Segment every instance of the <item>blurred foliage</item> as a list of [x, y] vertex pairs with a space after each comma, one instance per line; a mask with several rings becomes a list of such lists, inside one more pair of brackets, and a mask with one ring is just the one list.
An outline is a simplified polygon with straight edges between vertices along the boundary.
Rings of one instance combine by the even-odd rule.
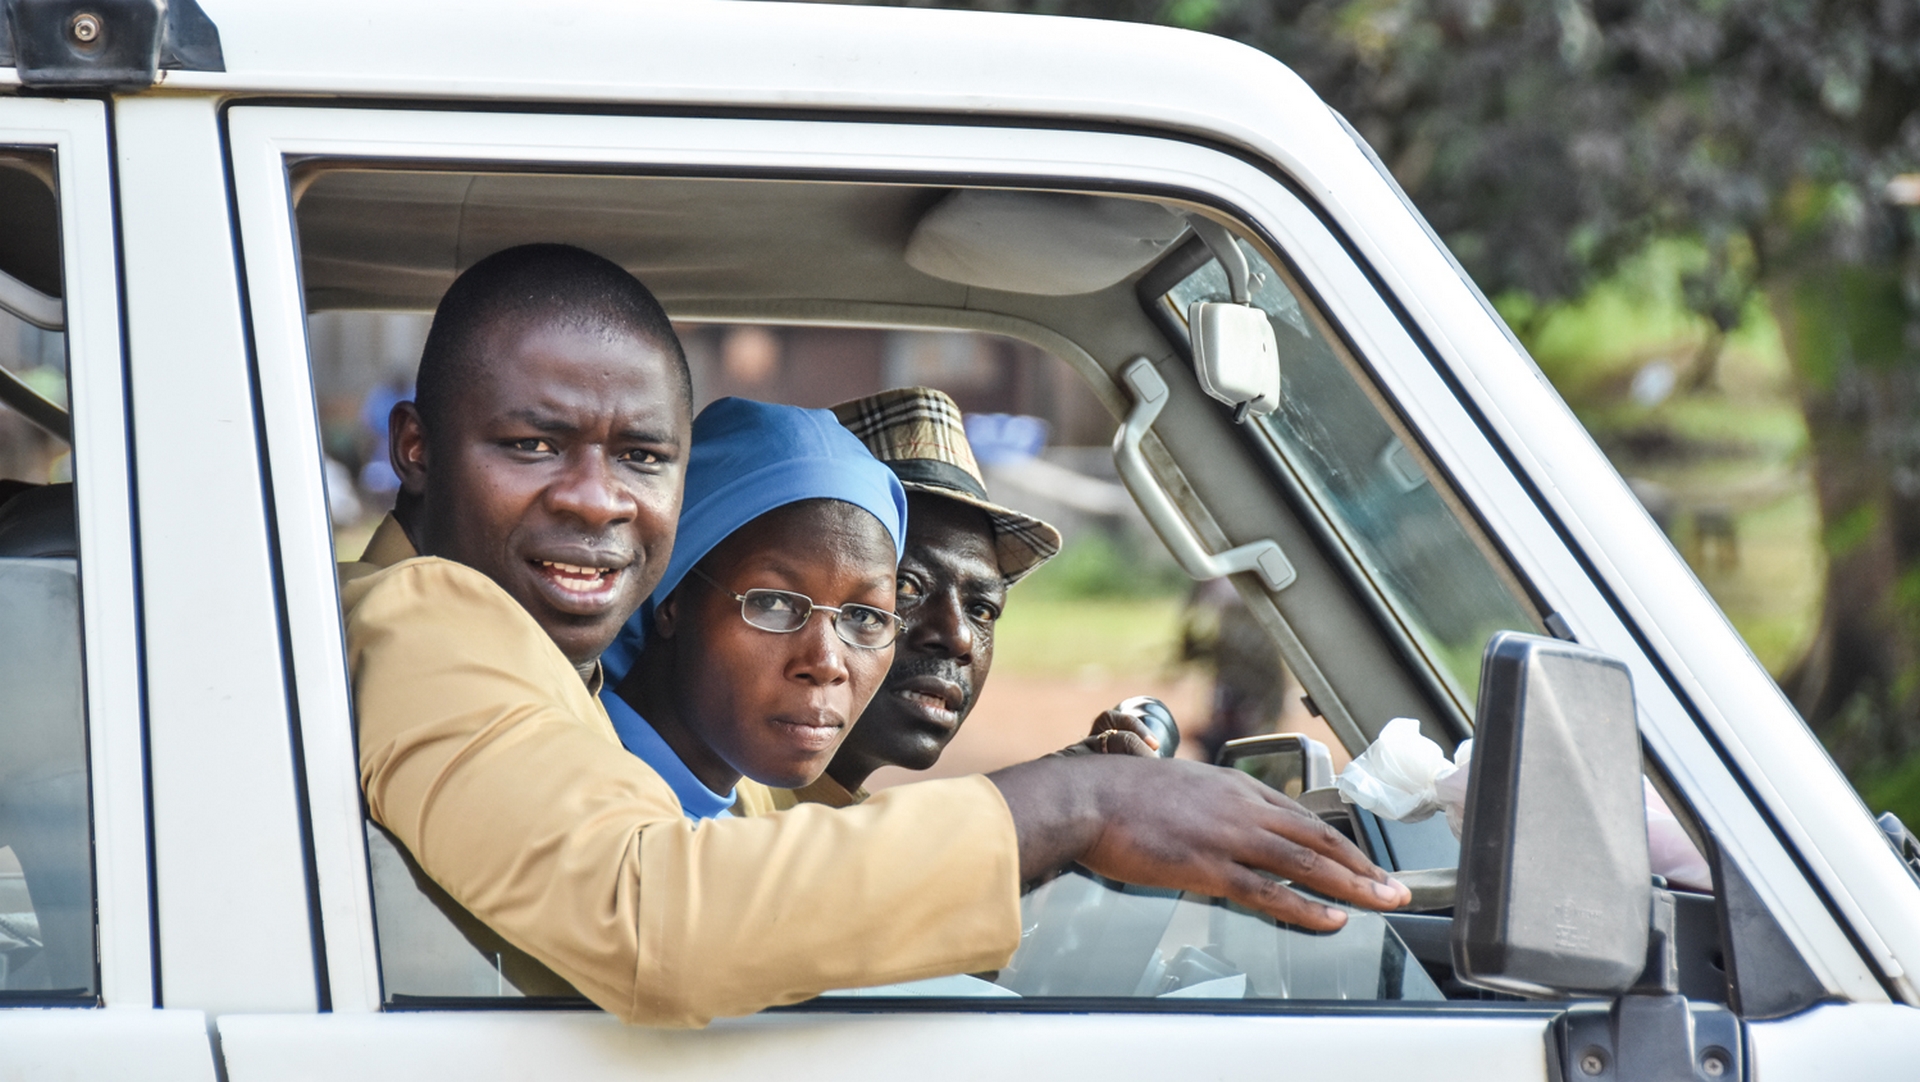
[[1143, 546], [1124, 536], [1118, 538], [1091, 528], [1076, 535], [1064, 545], [1060, 554], [1023, 580], [1017, 596], [1024, 602], [1028, 599], [1066, 600], [1089, 599], [1159, 598], [1183, 596], [1192, 583], [1163, 552], [1150, 554], [1139, 551]]
[[1009, 672], [1059, 679], [1090, 678], [1097, 680], [1116, 675], [1165, 678], [1177, 677], [1183, 596], [1070, 598], [1030, 592], [1029, 581], [1015, 586], [996, 632], [994, 673]]
[[[1920, 169], [1920, 4], [1901, 0], [909, 0], [907, 6], [965, 7], [1153, 22], [1235, 38], [1285, 61], [1367, 139], [1468, 270], [1533, 345], [1603, 442], [1629, 419], [1604, 370], [1635, 350], [1563, 348], [1616, 322], [1662, 342], [1691, 337], [1695, 347], [1675, 373], [1676, 405], [1644, 418], [1650, 438], [1744, 440], [1780, 447], [1802, 439], [1826, 549], [1822, 613], [1801, 657], [1782, 673], [1783, 686], [1841, 763], [1880, 805], [1920, 806], [1920, 606], [1920, 210], [1920, 178], [1896, 179]], [[1799, 426], [1772, 410], [1743, 421], [1724, 410], [1684, 408], [1686, 398], [1721, 393], [1723, 360], [1744, 336], [1773, 336], [1775, 321]], [[1684, 258], [1672, 286], [1703, 331], [1688, 337], [1653, 328], [1629, 298], [1606, 298], [1637, 264], [1678, 250]]]
[[[1711, 321], [1688, 308], [1683, 277], [1705, 257], [1698, 247], [1683, 241], [1659, 241], [1574, 300], [1543, 302], [1524, 294], [1506, 293], [1494, 300], [1582, 422], [1637, 490], [1762, 663], [1776, 675], [1793, 671], [1820, 627], [1824, 562], [1822, 530], [1808, 459], [1808, 433], [1778, 327], [1761, 297], [1754, 297], [1742, 322], [1720, 345], [1710, 393], [1687, 393], [1680, 382], [1717, 330]], [[1729, 529], [1723, 538], [1702, 529], [1718, 523]]]

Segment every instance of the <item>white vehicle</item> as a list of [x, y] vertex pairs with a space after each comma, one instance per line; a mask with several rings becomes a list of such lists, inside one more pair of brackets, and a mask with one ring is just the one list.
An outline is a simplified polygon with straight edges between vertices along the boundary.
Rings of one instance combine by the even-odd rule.
[[[0, 309], [64, 356], [70, 413], [0, 371], [0, 403], [71, 444], [71, 488], [0, 489], [0, 965], [0, 1078], [280, 1079], [1239, 1077], [1366, 1079], [1913, 1078], [1920, 1063], [1920, 881], [1540, 373], [1362, 143], [1294, 74], [1250, 48], [1182, 31], [1057, 19], [798, 4], [361, 0], [300, 4], [194, 0], [0, 0]], [[1448, 745], [1472, 731], [1483, 647], [1499, 629], [1553, 635], [1619, 660], [1631, 677], [1644, 770], [1712, 860], [1715, 895], [1676, 893], [1668, 930], [1678, 988], [1601, 986], [1551, 965], [1492, 997], [1454, 978], [1446, 911], [1375, 920], [1367, 968], [1338, 987], [1296, 981], [1316, 940], [1267, 925], [1259, 949], [1286, 948], [1266, 975], [1206, 953], [1243, 914], [1167, 898], [1152, 935], [1162, 969], [1006, 994], [834, 997], [686, 1033], [628, 1028], [578, 1002], [519, 995], [498, 958], [475, 985], [470, 957], [394, 930], [414, 895], [394, 852], [366, 830], [358, 788], [309, 316], [335, 310], [429, 311], [459, 268], [510, 243], [577, 242], [623, 263], [654, 288], [676, 320], [985, 331], [1032, 343], [1068, 364], [1118, 419], [1121, 475], [1170, 550], [1196, 576], [1232, 578], [1335, 733], [1356, 753], [1394, 716], [1415, 716]], [[1549, 938], [1569, 956], [1605, 951], [1589, 928], [1650, 898], [1643, 864], [1636, 884], [1551, 913]], [[1378, 860], [1403, 869], [1453, 864], [1451, 835], [1354, 816]], [[1516, 822], [1565, 818], [1519, 767], [1505, 796]], [[1173, 925], [1190, 917], [1188, 976], [1173, 974]], [[1636, 812], [1589, 826], [1600, 839], [1636, 836]], [[1574, 847], [1530, 883], [1601, 859]], [[1621, 764], [1581, 742], [1599, 775]]]

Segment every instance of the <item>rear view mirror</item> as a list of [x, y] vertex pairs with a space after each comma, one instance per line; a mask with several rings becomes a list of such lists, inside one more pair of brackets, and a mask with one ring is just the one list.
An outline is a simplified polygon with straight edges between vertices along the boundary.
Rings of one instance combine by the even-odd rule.
[[1235, 423], [1244, 422], [1249, 414], [1266, 415], [1279, 406], [1281, 386], [1277, 344], [1267, 312], [1251, 304], [1250, 267], [1234, 236], [1223, 226], [1199, 214], [1189, 214], [1188, 224], [1220, 263], [1229, 284], [1231, 302], [1194, 302], [1187, 313], [1193, 356], [1200, 385], [1208, 395], [1235, 408]]
[[1267, 313], [1254, 306], [1221, 302], [1196, 302], [1190, 306], [1189, 319], [1196, 367], [1201, 385], [1208, 395], [1240, 410], [1235, 419], [1244, 419], [1245, 414], [1265, 415], [1279, 406], [1280, 374], [1275, 335]]
[[1453, 964], [1460, 980], [1529, 996], [1617, 995], [1626, 991], [1646, 968], [1651, 890], [1639, 741], [1631, 679], [1622, 662], [1575, 644], [1511, 632], [1497, 632], [1484, 654], [1472, 768], [1467, 794], [1452, 941]]

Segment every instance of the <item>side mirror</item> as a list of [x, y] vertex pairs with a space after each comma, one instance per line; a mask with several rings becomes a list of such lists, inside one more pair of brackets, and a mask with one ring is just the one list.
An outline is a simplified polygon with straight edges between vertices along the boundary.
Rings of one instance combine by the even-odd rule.
[[1241, 770], [1281, 793], [1297, 799], [1305, 792], [1333, 786], [1334, 778], [1331, 756], [1326, 744], [1302, 734], [1282, 733], [1243, 737], [1226, 742], [1217, 755], [1216, 764]]
[[1466, 982], [1538, 998], [1580, 994], [1614, 996], [1626, 992], [1647, 967], [1651, 886], [1639, 739], [1630, 674], [1622, 662], [1575, 644], [1512, 632], [1496, 633], [1484, 654], [1471, 776], [1468, 785], [1451, 946], [1456, 975]]

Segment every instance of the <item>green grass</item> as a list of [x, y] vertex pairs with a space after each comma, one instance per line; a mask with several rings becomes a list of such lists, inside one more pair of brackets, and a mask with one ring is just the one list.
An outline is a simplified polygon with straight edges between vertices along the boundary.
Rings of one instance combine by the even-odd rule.
[[[1737, 518], [1740, 540], [1740, 563], [1736, 569], [1704, 568], [1697, 573], [1761, 662], [1776, 675], [1782, 674], [1798, 660], [1818, 628], [1825, 564], [1819, 541], [1820, 522], [1810, 487], [1800, 487]], [[1683, 537], [1682, 552], [1688, 547]]]
[[[1584, 398], [1590, 385], [1627, 373], [1648, 357], [1704, 342], [1711, 324], [1684, 305], [1680, 277], [1703, 264], [1705, 255], [1697, 246], [1672, 241], [1657, 243], [1576, 301], [1542, 306], [1520, 294], [1504, 295], [1494, 301], [1557, 388], [1572, 401]], [[1778, 325], [1760, 297], [1754, 297], [1727, 343], [1727, 351], [1745, 358], [1735, 379], [1743, 388], [1757, 382], [1771, 395], [1787, 391], [1791, 373]]]

